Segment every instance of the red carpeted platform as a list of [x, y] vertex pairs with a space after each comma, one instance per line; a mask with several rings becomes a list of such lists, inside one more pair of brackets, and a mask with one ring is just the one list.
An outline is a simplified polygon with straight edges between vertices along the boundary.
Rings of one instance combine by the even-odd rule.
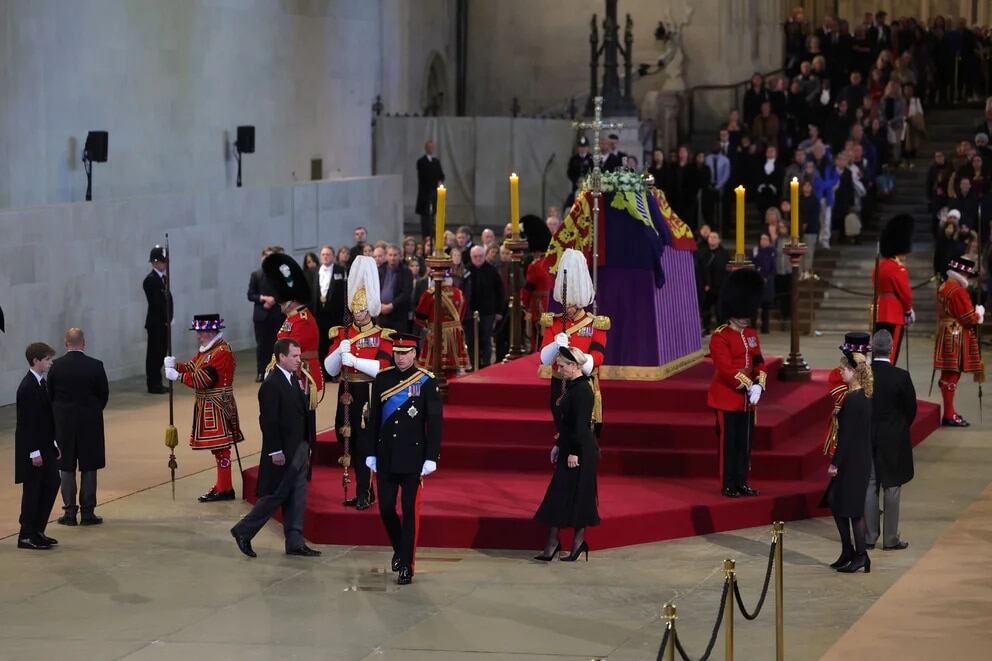
[[[817, 506], [827, 481], [822, 443], [831, 407], [826, 391], [826, 372], [816, 372], [810, 384], [788, 384], [776, 380], [781, 358], [770, 362], [769, 390], [761, 402], [753, 442], [751, 483], [763, 493], [758, 498], [721, 498], [717, 476], [717, 442], [714, 415], [706, 405], [706, 392], [713, 366], [707, 361], [663, 382], [603, 381], [604, 419], [599, 481], [601, 526], [586, 532], [592, 548], [614, 547], [761, 525], [776, 520], [794, 520], [822, 513]], [[536, 355], [456, 380], [450, 387], [438, 473], [427, 479], [422, 496], [421, 546], [532, 549], [542, 545], [546, 531], [530, 519], [542, 498], [552, 470], [548, 456], [553, 440], [548, 381], [538, 379]], [[319, 435], [316, 465], [308, 496], [305, 536], [315, 544], [380, 545], [388, 543], [375, 508], [362, 512], [342, 507], [341, 470], [336, 463], [341, 448], [330, 430]], [[917, 444], [939, 426], [939, 406], [921, 401], [912, 439]], [[245, 474], [246, 491], [253, 501], [257, 468]]]

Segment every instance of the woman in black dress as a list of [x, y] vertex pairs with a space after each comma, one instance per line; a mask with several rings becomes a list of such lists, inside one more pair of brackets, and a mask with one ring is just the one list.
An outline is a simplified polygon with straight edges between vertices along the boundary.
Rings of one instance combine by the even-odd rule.
[[549, 561], [557, 557], [561, 549], [559, 534], [560, 528], [573, 528], [575, 532], [572, 550], [562, 561], [575, 561], [583, 552], [587, 561], [589, 548], [584, 538], [585, 527], [599, 525], [596, 472], [599, 455], [599, 450], [593, 430], [592, 416], [594, 403], [594, 396], [590, 378], [582, 374], [581, 363], [585, 358], [579, 350], [561, 346], [557, 360], [559, 372], [566, 385], [552, 407], [558, 436], [550, 457], [555, 470], [543, 501], [535, 515], [535, 520], [550, 526], [549, 537], [542, 554], [534, 557], [538, 560]]
[[848, 387], [848, 393], [838, 414], [837, 450], [827, 471], [833, 477], [827, 490], [826, 499], [833, 513], [842, 543], [842, 555], [830, 566], [840, 572], [853, 573], [862, 569], [870, 573], [870, 559], [867, 554], [864, 508], [872, 459], [871, 442], [871, 399], [873, 387], [872, 371], [863, 354], [844, 348], [844, 356], [839, 367], [841, 377]]

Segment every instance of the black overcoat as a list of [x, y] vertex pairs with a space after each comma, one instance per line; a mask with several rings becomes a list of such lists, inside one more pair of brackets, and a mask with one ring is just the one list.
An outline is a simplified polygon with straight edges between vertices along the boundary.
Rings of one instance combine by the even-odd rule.
[[838, 439], [836, 452], [831, 463], [838, 468], [838, 473], [832, 480], [828, 488], [827, 501], [835, 516], [858, 518], [863, 516], [872, 458], [870, 432], [872, 403], [865, 395], [864, 391], [859, 389], [849, 393], [846, 397], [838, 414]]
[[32, 372], [28, 371], [20, 383], [16, 393], [15, 462], [15, 483], [21, 483], [43, 477], [42, 469], [33, 466], [30, 456], [33, 451], [40, 451], [44, 464], [50, 465], [57, 460], [58, 451], [55, 442], [55, 426], [47, 391], [41, 386]]
[[883, 488], [900, 486], [912, 480], [914, 475], [913, 455], [910, 429], [917, 413], [917, 398], [909, 373], [885, 361], [875, 360], [872, 364], [874, 387], [872, 402], [872, 443], [876, 475]]
[[105, 443], [103, 413], [109, 399], [109, 388], [107, 376], [102, 362], [79, 351], [70, 351], [53, 362], [46, 380], [54, 418], [56, 436], [62, 455], [58, 469], [65, 471], [92, 471], [105, 468]]

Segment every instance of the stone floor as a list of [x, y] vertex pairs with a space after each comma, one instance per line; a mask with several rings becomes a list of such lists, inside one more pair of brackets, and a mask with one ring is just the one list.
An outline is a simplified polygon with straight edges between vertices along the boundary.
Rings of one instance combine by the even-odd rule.
[[[246, 509], [242, 501], [202, 506], [194, 498], [211, 484], [210, 457], [179, 448], [180, 477], [172, 500], [162, 437], [166, 418], [165, 398], [141, 394], [139, 379], [115, 383], [107, 415], [109, 468], [100, 474], [101, 528], [50, 528], [62, 544], [46, 554], [14, 548], [19, 489], [7, 482], [0, 489], [0, 628], [0, 658], [187, 659], [654, 659], [662, 631], [660, 608], [666, 600], [678, 604], [680, 638], [693, 658], [701, 655], [718, 610], [724, 558], [735, 558], [746, 606], [752, 607], [764, 577], [770, 538], [769, 529], [760, 528], [592, 553], [589, 562], [538, 564], [521, 552], [424, 549], [418, 558], [418, 573], [413, 586], [397, 588], [387, 567], [390, 554], [383, 548], [325, 547], [319, 560], [286, 557], [282, 552], [280, 527], [271, 524], [254, 542], [260, 557], [249, 561], [237, 552], [227, 530]], [[917, 477], [904, 491], [902, 533], [912, 546], [901, 553], [875, 552], [871, 574], [839, 575], [825, 567], [840, 550], [832, 520], [818, 519], [787, 524], [785, 544], [786, 659], [934, 659], [936, 644], [947, 659], [987, 658], [992, 616], [988, 574], [976, 555], [987, 551], [992, 490], [979, 500], [992, 475], [987, 424], [979, 424], [975, 385], [965, 384], [959, 394], [962, 413], [976, 424], [968, 430], [939, 431], [916, 450]], [[774, 659], [774, 594], [754, 623], [737, 618], [735, 648], [738, 659]], [[834, 366], [839, 337], [805, 338], [806, 357], [819, 369]], [[12, 475], [13, 407], [0, 408], [0, 474]], [[912, 345], [913, 371], [919, 395], [926, 398], [930, 339], [921, 336]], [[238, 399], [244, 420], [254, 420], [257, 410], [249, 369], [239, 369]], [[179, 428], [187, 429], [191, 398], [183, 391], [177, 401]], [[786, 335], [778, 332], [765, 339], [767, 353], [786, 353]], [[958, 611], [962, 636], [943, 633]], [[334, 408], [326, 403], [319, 413], [328, 425]], [[245, 452], [258, 451], [257, 434], [250, 435]], [[722, 633], [712, 658], [723, 656]]]

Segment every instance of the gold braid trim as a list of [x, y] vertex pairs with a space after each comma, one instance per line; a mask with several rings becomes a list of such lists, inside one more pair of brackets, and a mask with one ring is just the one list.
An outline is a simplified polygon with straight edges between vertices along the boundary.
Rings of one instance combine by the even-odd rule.
[[742, 372], [738, 372], [735, 376], [735, 378], [738, 382], [738, 388], [743, 387], [745, 390], [750, 388], [753, 384], [753, 381]]
[[757, 379], [758, 384], [762, 389], [763, 391], [766, 390], [767, 372], [761, 371], [758, 376], [758, 381]]
[[307, 393], [309, 410], [313, 411], [316, 410], [320, 400], [316, 383], [310, 372], [306, 362], [301, 362], [301, 370], [307, 382]]

